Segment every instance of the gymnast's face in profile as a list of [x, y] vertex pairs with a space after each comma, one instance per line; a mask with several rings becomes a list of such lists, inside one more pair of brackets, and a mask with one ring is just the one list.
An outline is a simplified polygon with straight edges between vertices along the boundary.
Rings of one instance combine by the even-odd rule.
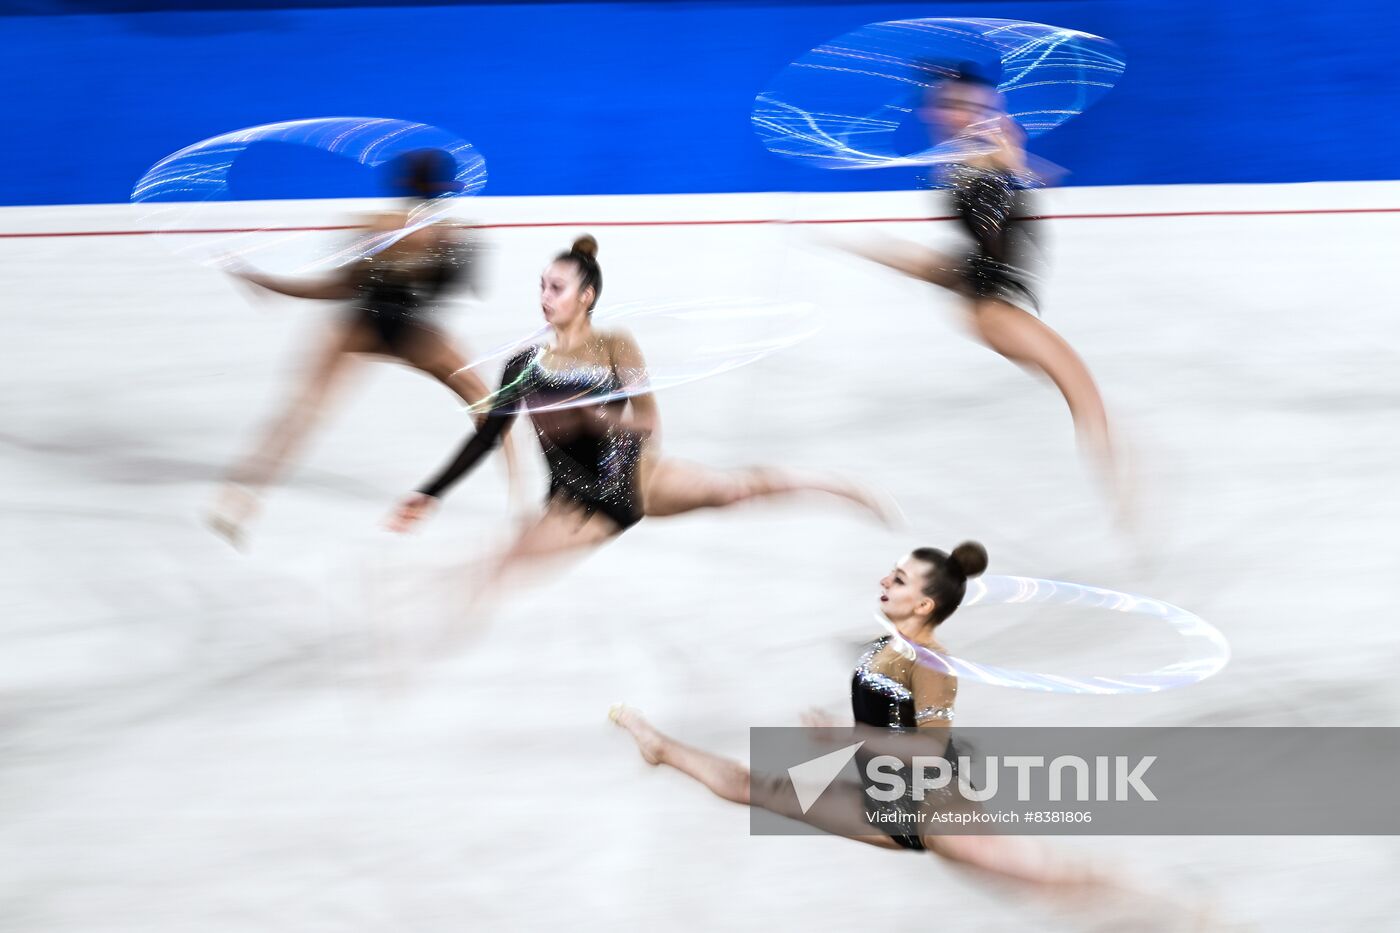
[[580, 277], [577, 268], [570, 262], [556, 261], [546, 268], [541, 279], [541, 306], [546, 321], [555, 327], [565, 327], [588, 313], [591, 292], [580, 292]]
[[894, 623], [920, 615], [930, 616], [934, 606], [933, 600], [922, 592], [931, 569], [928, 564], [909, 555], [903, 558], [880, 582], [879, 610], [887, 618]]
[[1004, 111], [999, 93], [995, 89], [968, 81], [948, 80], [929, 90], [924, 111], [924, 119], [938, 134], [948, 139], [967, 134], [980, 124], [985, 124], [1003, 115]]

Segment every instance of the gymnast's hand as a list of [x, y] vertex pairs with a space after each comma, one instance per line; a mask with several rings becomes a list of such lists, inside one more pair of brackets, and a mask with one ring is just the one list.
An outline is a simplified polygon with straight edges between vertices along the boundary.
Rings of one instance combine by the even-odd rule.
[[400, 502], [396, 510], [386, 521], [386, 527], [391, 531], [398, 533], [406, 532], [426, 517], [436, 508], [437, 498], [421, 493], [413, 493]]

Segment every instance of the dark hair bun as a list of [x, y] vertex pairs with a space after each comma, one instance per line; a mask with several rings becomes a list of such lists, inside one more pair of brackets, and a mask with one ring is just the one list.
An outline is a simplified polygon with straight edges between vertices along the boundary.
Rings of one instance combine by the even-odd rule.
[[997, 64], [984, 65], [970, 61], [963, 61], [956, 65], [954, 80], [961, 82], [993, 88], [997, 86], [1001, 78], [1000, 69]]
[[461, 166], [451, 154], [441, 149], [418, 149], [403, 154], [392, 160], [385, 168], [392, 173], [392, 186], [395, 194], [407, 196], [433, 197], [442, 194], [463, 191], [464, 184], [456, 178]]
[[948, 560], [950, 567], [964, 576], [970, 578], [979, 576], [985, 571], [988, 565], [988, 553], [980, 543], [970, 541], [959, 544], [951, 553]]
[[914, 62], [914, 76], [917, 82], [926, 86], [942, 82], [962, 83], [996, 89], [1001, 80], [1002, 70], [999, 63], [993, 62], [984, 64], [968, 60], [956, 61], [952, 60], [925, 59]]
[[598, 244], [596, 240], [593, 236], [587, 234], [583, 234], [574, 241], [571, 248], [571, 252], [580, 254], [590, 258], [596, 258], [598, 251]]

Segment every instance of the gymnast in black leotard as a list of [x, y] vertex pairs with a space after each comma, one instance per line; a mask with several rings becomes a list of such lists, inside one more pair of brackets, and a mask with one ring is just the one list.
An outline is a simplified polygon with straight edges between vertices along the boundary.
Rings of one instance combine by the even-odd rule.
[[1024, 132], [1005, 112], [1005, 102], [993, 83], [966, 64], [954, 70], [943, 70], [930, 83], [923, 113], [937, 142], [963, 154], [934, 172], [936, 184], [949, 190], [952, 211], [972, 243], [961, 258], [916, 244], [891, 240], [852, 249], [858, 254], [903, 273], [950, 290], [965, 299], [970, 329], [984, 344], [1013, 362], [1042, 372], [1062, 391], [1084, 450], [1093, 456], [1121, 517], [1128, 505], [1102, 398], [1084, 361], [1061, 336], [1039, 319], [1035, 285], [1039, 263], [1026, 189], [1036, 182], [1024, 149]]
[[[910, 744], [880, 748], [882, 730], [916, 730], [930, 754], [956, 759], [950, 736], [957, 691], [957, 678], [919, 663], [913, 645], [943, 651], [934, 632], [960, 605], [969, 579], [985, 571], [988, 556], [980, 544], [966, 541], [950, 553], [934, 548], [920, 548], [905, 557], [880, 582], [879, 610], [893, 632], [873, 643], [859, 660], [850, 683], [851, 710], [856, 723], [881, 732], [857, 731], [863, 746], [855, 752], [861, 775], [870, 756], [891, 752], [909, 753]], [[701, 783], [722, 799], [765, 809], [885, 849], [930, 850], [948, 859], [1038, 882], [1058, 879], [1031, 874], [1023, 863], [1008, 864], [1006, 844], [995, 837], [962, 837], [937, 831], [932, 821], [919, 821], [914, 815], [926, 804], [908, 797], [886, 802], [873, 799], [865, 787], [839, 781], [822, 794], [823, 807], [799, 806], [790, 774], [753, 774], [741, 763], [683, 743], [657, 730], [635, 709], [617, 705], [609, 716], [632, 735], [647, 763], [672, 767]], [[803, 718], [807, 726], [831, 727], [837, 724], [830, 716], [814, 711]]]
[[[1124, 876], [1103, 870], [1074, 854], [1059, 852], [1035, 840], [1005, 835], [963, 835], [943, 827], [934, 814], [966, 815], [979, 807], [955, 793], [926, 794], [920, 801], [911, 793], [891, 801], [876, 800], [864, 777], [857, 783], [838, 778], [804, 802], [797, 789], [795, 768], [775, 768], [772, 773], [753, 772], [743, 763], [687, 744], [657, 730], [637, 709], [618, 704], [608, 716], [630, 734], [647, 764], [669, 766], [702, 784], [720, 799], [765, 810], [881, 849], [925, 851], [1000, 879], [1022, 882], [1028, 890], [1099, 897], [1129, 893]], [[986, 570], [988, 554], [980, 544], [965, 541], [950, 552], [922, 547], [905, 556], [880, 582], [879, 610], [892, 633], [874, 642], [859, 660], [851, 681], [851, 709], [858, 727], [854, 733], [809, 732], [813, 753], [830, 744], [832, 753], [859, 738], [854, 754], [860, 775], [870, 775], [866, 762], [875, 755], [890, 754], [908, 762], [912, 751], [957, 761], [951, 728], [957, 692], [956, 678], [917, 661], [916, 645], [942, 652], [935, 632], [963, 601], [969, 579]], [[804, 725], [829, 729], [838, 725], [828, 714], [815, 711], [803, 717]], [[911, 768], [903, 772], [906, 788], [913, 787]], [[764, 675], [763, 690], [773, 691], [772, 676]], [[795, 742], [793, 735], [765, 741]], [[888, 730], [913, 734], [890, 738]]]
[[[878, 747], [884, 730], [916, 730], [930, 741], [923, 743], [928, 753], [952, 757], [951, 727], [957, 691], [956, 677], [918, 662], [915, 646], [943, 651], [934, 632], [961, 604], [969, 578], [980, 575], [988, 565], [986, 551], [976, 542], [964, 542], [950, 553], [934, 548], [918, 548], [904, 558], [880, 581], [879, 611], [891, 633], [873, 642], [859, 659], [850, 682], [850, 708], [855, 723], [880, 732], [857, 731], [863, 740], [855, 755], [862, 775], [870, 758], [894, 750]], [[908, 795], [888, 802], [874, 799], [865, 787], [839, 782], [834, 791], [823, 793], [833, 801], [823, 808], [797, 807], [789, 774], [752, 776], [744, 765], [681, 743], [655, 729], [635, 709], [614, 707], [610, 718], [631, 733], [648, 763], [668, 765], [705, 784], [713, 792], [726, 800], [758, 806], [882, 848], [929, 849], [956, 860], [977, 861], [976, 853], [946, 841], [945, 834], [920, 830], [917, 812], [924, 804]], [[804, 716], [804, 724], [815, 727], [835, 727], [836, 720], [818, 710]], [[914, 786], [906, 773], [906, 788]]]
[[[243, 529], [258, 508], [261, 491], [283, 471], [357, 358], [371, 356], [394, 358], [438, 380], [471, 405], [487, 394], [487, 387], [466, 365], [466, 358], [450, 338], [426, 319], [449, 290], [473, 281], [473, 243], [468, 231], [454, 224], [434, 220], [442, 205], [437, 199], [461, 187], [455, 179], [458, 164], [450, 154], [439, 150], [418, 150], [401, 157], [396, 182], [409, 201], [403, 210], [378, 214], [359, 235], [353, 250], [364, 255], [323, 280], [301, 280], [263, 274], [231, 264], [228, 271], [255, 287], [291, 297], [349, 301], [348, 309], [330, 329], [298, 388], [254, 448], [233, 466], [207, 519], [212, 528], [235, 543], [241, 543]], [[507, 443], [507, 466], [514, 478], [513, 448]]]
[[658, 449], [659, 413], [639, 346], [627, 332], [594, 328], [592, 314], [603, 284], [595, 239], [583, 235], [545, 269], [541, 279], [541, 308], [553, 334], [550, 344], [529, 347], [508, 360], [499, 389], [477, 407], [477, 431], [439, 474], [400, 504], [388, 527], [403, 532], [423, 518], [450, 486], [478, 464], [518, 413], [528, 411], [547, 462], [551, 481], [544, 513], [490, 564], [476, 598], [493, 593], [506, 571], [539, 558], [594, 547], [636, 524], [643, 516], [666, 516], [801, 491], [821, 492], [849, 500], [887, 520], [883, 505], [861, 487], [845, 479], [770, 467], [718, 471], [663, 456]]

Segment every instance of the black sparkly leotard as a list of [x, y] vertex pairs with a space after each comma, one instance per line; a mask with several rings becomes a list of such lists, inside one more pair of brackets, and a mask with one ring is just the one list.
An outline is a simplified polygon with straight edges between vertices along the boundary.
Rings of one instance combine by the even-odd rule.
[[[523, 406], [529, 413], [548, 465], [550, 480], [549, 496], [579, 505], [587, 512], [604, 514], [624, 530], [643, 517], [637, 474], [643, 446], [642, 437], [617, 425], [626, 400], [615, 397], [623, 382], [613, 367], [574, 363], [562, 369], [548, 364], [545, 347], [533, 347], [514, 356], [507, 364], [498, 391], [492, 396], [487, 418], [448, 466], [418, 491], [436, 498], [476, 465], [497, 442]], [[565, 402], [585, 402], [571, 407], [558, 407]], [[601, 401], [588, 404], [590, 397]]]
[[358, 293], [352, 306], [353, 319], [366, 326], [378, 337], [384, 351], [401, 354], [418, 336], [433, 330], [426, 320], [432, 305], [449, 289], [466, 281], [470, 273], [471, 243], [465, 240], [453, 240], [404, 255], [396, 254], [389, 250], [363, 259], [355, 273], [354, 283]]
[[1031, 224], [1022, 221], [1031, 214], [1028, 209], [1029, 192], [1025, 184], [1012, 173], [955, 162], [943, 172], [943, 183], [950, 189], [953, 212], [973, 239], [973, 248], [965, 257], [959, 272], [972, 296], [979, 298], [999, 298], [1015, 305], [1038, 309], [1037, 299], [1032, 286], [1037, 278], [1032, 266], [1037, 265], [1037, 249]]
[[[886, 667], [889, 673], [874, 669], [875, 659], [891, 641], [891, 636], [885, 636], [871, 644], [858, 662], [852, 678], [851, 689], [852, 712], [857, 723], [881, 728], [910, 729], [933, 720], [952, 721], [952, 706], [917, 708], [913, 691], [909, 685], [915, 662], [900, 655], [897, 663]], [[908, 798], [883, 803], [867, 796], [866, 809], [891, 814], [895, 818], [882, 821], [880, 827], [901, 847], [920, 850], [925, 848], [918, 831], [918, 824], [913, 814], [919, 804]], [[950, 741], [945, 757], [951, 762], [956, 760]], [[861, 752], [856, 753], [863, 774], [866, 766]], [[905, 772], [906, 787], [911, 785], [910, 774]]]

